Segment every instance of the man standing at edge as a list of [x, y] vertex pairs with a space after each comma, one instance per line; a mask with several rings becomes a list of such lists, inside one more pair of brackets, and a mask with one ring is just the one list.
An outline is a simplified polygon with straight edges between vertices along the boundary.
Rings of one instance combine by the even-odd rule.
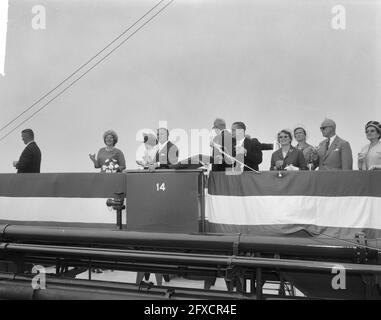
[[41, 157], [41, 152], [39, 148], [34, 140], [34, 134], [32, 129], [26, 129], [21, 132], [22, 139], [26, 146], [21, 155], [18, 161], [14, 161], [13, 166], [17, 169], [17, 173], [40, 173]]

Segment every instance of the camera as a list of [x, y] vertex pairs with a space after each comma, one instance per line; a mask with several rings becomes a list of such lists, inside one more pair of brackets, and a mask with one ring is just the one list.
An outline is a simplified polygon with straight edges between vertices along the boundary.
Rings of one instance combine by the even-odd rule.
[[115, 195], [113, 199], [107, 199], [106, 204], [106, 206], [111, 207], [115, 210], [121, 210], [125, 208], [124, 203], [124, 198], [125, 194], [123, 193], [115, 193]]
[[107, 199], [106, 204], [107, 207], [112, 207], [115, 211], [116, 209], [116, 224], [118, 229], [122, 230], [122, 210], [126, 208], [124, 204], [124, 202], [125, 194], [122, 192], [118, 193], [113, 194], [115, 195], [113, 199], [111, 198]]

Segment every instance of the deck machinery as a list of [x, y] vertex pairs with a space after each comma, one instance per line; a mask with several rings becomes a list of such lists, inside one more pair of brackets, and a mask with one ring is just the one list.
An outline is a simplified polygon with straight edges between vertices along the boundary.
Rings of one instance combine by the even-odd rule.
[[[212, 175], [217, 189], [207, 182], [201, 170], [164, 171], [158, 172], [133, 172], [118, 175], [96, 174], [0, 174], [0, 299], [245, 299], [381, 299], [381, 242], [378, 225], [380, 221], [376, 208], [381, 197], [380, 176], [370, 176], [366, 173], [338, 173], [333, 181], [331, 173], [292, 173], [280, 178], [272, 173], [257, 175], [244, 174], [240, 177]], [[234, 229], [238, 225], [218, 224], [218, 201], [237, 201], [236, 192], [247, 192], [249, 188], [254, 194], [243, 194], [242, 201], [267, 201], [269, 195], [282, 193], [279, 198], [283, 201], [299, 201], [292, 192], [294, 184], [303, 191], [311, 186], [307, 210], [315, 209], [311, 205], [325, 196], [334, 205], [340, 200], [342, 206], [353, 198], [369, 211], [353, 217], [355, 222], [364, 223], [357, 228], [319, 227], [327, 233], [312, 232], [316, 226], [297, 226], [302, 232], [294, 232], [293, 215], [287, 217], [287, 212], [263, 217], [277, 221], [274, 216], [281, 217], [287, 224], [252, 225], [254, 232]], [[123, 283], [91, 280], [91, 271], [95, 268], [138, 272], [135, 283]], [[173, 277], [203, 280], [204, 289], [187, 288], [187, 280], [181, 288], [172, 286]], [[36, 266], [42, 266], [52, 271], [46, 275], [45, 289], [31, 285], [38, 279]], [[226, 290], [214, 290], [216, 278], [223, 278], [226, 285]], [[148, 281], [146, 275], [154, 272], [159, 277], [156, 286]], [[206, 204], [207, 197], [214, 197], [214, 212]], [[241, 212], [235, 212], [233, 208], [227, 219], [238, 219]], [[76, 275], [88, 271], [89, 279], [77, 279]], [[260, 213], [260, 208], [248, 212], [248, 217]], [[373, 221], [374, 229], [366, 227], [367, 221]], [[352, 223], [348, 214], [348, 221], [343, 221], [343, 226]], [[234, 189], [222, 194], [228, 185]], [[341, 195], [333, 197], [330, 193], [338, 191]], [[108, 211], [105, 203], [115, 210]], [[167, 283], [161, 284], [162, 276]], [[312, 198], [320, 192], [319, 198]], [[342, 214], [338, 211], [331, 214]]]
[[[265, 299], [278, 297], [296, 298], [294, 289], [301, 291], [305, 298], [329, 298], [378, 299], [381, 295], [381, 255], [377, 249], [378, 241], [369, 241], [360, 236], [351, 244], [344, 244], [331, 239], [279, 237], [268, 237], [239, 234], [176, 234], [136, 232], [117, 230], [41, 227], [35, 226], [1, 225], [0, 241], [1, 278], [0, 298], [45, 298], [52, 299], [60, 297], [73, 298], [101, 298], [102, 294], [109, 298], [172, 298], [176, 298]], [[144, 280], [140, 283], [127, 285], [103, 282], [78, 280], [73, 279], [76, 274], [94, 268], [123, 270], [181, 276], [187, 278], [205, 280], [205, 290], [198, 290], [187, 288], [173, 288], [169, 285], [155, 287]], [[34, 290], [31, 285], [31, 280], [35, 275], [31, 273], [33, 265], [56, 266], [56, 273], [47, 276], [47, 290]], [[211, 285], [218, 276], [224, 278], [226, 283], [226, 292], [211, 290]], [[277, 282], [280, 288], [270, 294], [264, 294], [263, 287], [268, 282]], [[98, 293], [92, 296], [87, 292], [93, 292]]]

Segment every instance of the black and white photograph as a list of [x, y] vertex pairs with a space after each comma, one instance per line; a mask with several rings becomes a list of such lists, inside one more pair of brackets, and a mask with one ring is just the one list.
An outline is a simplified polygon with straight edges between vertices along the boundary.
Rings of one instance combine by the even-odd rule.
[[381, 0], [0, 0], [0, 300], [139, 300], [128, 305], [138, 317], [163, 319], [211, 317], [241, 319], [257, 300], [380, 300], [381, 293]]

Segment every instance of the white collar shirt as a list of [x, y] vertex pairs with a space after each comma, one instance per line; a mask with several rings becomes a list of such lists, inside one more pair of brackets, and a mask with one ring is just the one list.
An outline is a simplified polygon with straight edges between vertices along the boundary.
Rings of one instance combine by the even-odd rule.
[[335, 133], [335, 135], [329, 138], [330, 140], [328, 149], [330, 146], [331, 146], [337, 135]]

